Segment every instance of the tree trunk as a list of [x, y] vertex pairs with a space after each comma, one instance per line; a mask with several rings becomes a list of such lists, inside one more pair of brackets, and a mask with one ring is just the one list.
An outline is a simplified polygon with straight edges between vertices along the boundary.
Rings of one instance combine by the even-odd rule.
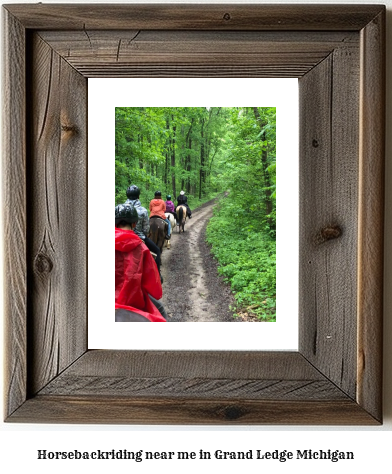
[[[265, 189], [265, 201], [266, 211], [267, 215], [270, 215], [273, 209], [271, 187], [271, 182], [268, 170], [268, 151], [266, 146], [263, 146], [261, 155], [261, 159], [263, 167], [263, 173]], [[253, 107], [253, 110], [256, 120], [260, 127], [261, 133], [261, 139], [264, 143], [266, 139], [264, 128], [268, 123], [263, 122], [257, 107]], [[268, 221], [271, 229], [273, 227], [271, 219], [269, 217]]]
[[164, 182], [167, 187], [168, 183], [168, 154], [166, 151], [165, 156], [165, 161], [164, 178]]
[[[172, 133], [171, 148], [171, 164], [172, 184], [173, 193], [176, 197], [176, 187], [175, 168], [176, 160], [175, 151], [176, 131], [176, 127], [177, 126], [173, 125]], [[174, 117], [172, 117], [173, 121]]]
[[187, 175], [186, 182], [182, 184], [182, 188], [183, 190], [186, 186], [186, 193], [189, 194], [190, 192], [190, 177], [189, 173], [191, 169], [191, 157], [192, 139], [191, 134], [194, 122], [194, 118], [192, 118], [190, 126], [186, 136], [185, 145], [186, 149], [188, 150], [186, 154], [184, 167], [187, 172]]
[[[164, 182], [167, 187], [169, 184], [169, 175], [168, 171], [169, 165], [169, 156], [170, 142], [170, 138], [166, 141], [165, 152], [165, 163], [164, 178]], [[167, 130], [170, 130], [170, 123], [168, 117], [166, 120], [166, 126]]]
[[190, 152], [192, 145], [192, 139], [193, 138], [189, 137], [188, 146], [189, 151], [186, 158], [186, 169], [187, 173], [186, 188], [186, 193], [189, 194], [190, 192], [190, 187], [191, 183], [190, 181], [191, 161], [191, 156]]
[[199, 181], [199, 199], [203, 198], [202, 197], [203, 184], [204, 172], [205, 151], [204, 134], [204, 119], [202, 119], [201, 122], [201, 141], [200, 156], [200, 160]]

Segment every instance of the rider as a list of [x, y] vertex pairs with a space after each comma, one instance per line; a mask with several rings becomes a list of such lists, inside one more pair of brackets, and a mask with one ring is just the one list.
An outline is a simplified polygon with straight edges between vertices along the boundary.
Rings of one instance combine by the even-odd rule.
[[128, 198], [124, 205], [130, 205], [134, 206], [138, 214], [138, 221], [134, 230], [134, 231], [144, 242], [150, 251], [154, 253], [156, 256], [155, 260], [160, 274], [161, 258], [161, 253], [160, 249], [152, 240], [147, 237], [150, 229], [148, 213], [147, 209], [142, 206], [139, 199], [140, 195], [140, 189], [136, 185], [132, 185], [128, 187], [126, 193]]
[[166, 218], [165, 213], [166, 207], [165, 203], [162, 199], [160, 191], [156, 191], [154, 196], [155, 196], [153, 200], [150, 201], [149, 210], [150, 208], [150, 218], [156, 216], [162, 218], [164, 221], [168, 223], [168, 230], [166, 238], [170, 240], [171, 232], [171, 225], [169, 219]]
[[187, 215], [190, 219], [192, 214], [192, 213], [187, 202], [187, 198], [184, 191], [181, 191], [179, 196], [177, 198], [177, 206], [181, 205], [185, 205], [187, 209]]
[[173, 202], [171, 200], [171, 195], [167, 195], [166, 198], [165, 205], [166, 203], [166, 213], [169, 213], [173, 215], [176, 221], [177, 221], [177, 215], [175, 211], [175, 207]]
[[[129, 312], [129, 318], [125, 321], [140, 321], [141, 316], [151, 322], [166, 322], [166, 314], [162, 304], [156, 300], [162, 298], [162, 288], [158, 271], [150, 252], [142, 241], [133, 231], [138, 221], [138, 213], [134, 206], [121, 204], [115, 207], [115, 310], [125, 310]], [[116, 317], [117, 322], [125, 320]]]

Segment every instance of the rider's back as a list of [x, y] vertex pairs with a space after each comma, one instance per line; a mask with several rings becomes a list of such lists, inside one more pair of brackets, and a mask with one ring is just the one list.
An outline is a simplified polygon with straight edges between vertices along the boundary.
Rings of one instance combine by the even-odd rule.
[[165, 213], [166, 207], [165, 202], [161, 199], [154, 199], [150, 201], [149, 210], [150, 208], [150, 217], [157, 216], [161, 217], [162, 219], [166, 219]]

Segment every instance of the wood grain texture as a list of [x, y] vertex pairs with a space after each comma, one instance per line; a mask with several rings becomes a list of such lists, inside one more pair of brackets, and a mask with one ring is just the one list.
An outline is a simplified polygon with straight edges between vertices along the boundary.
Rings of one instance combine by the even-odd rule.
[[232, 400], [241, 400], [245, 398], [249, 400], [307, 400], [311, 401], [318, 400], [334, 401], [347, 399], [346, 395], [328, 380], [321, 381], [305, 380], [255, 379], [215, 379], [184, 377], [166, 377], [154, 378], [147, 376], [143, 378], [90, 376], [75, 376], [61, 375], [39, 393], [40, 395], [95, 396], [98, 390], [101, 396], [110, 396], [125, 397], [136, 399], [147, 397], [160, 398], [172, 398], [185, 399], [197, 397], [201, 399], [225, 398]]
[[[319, 36], [312, 32], [292, 32], [284, 36], [281, 32], [211, 32], [195, 31], [191, 32], [177, 31], [89, 31], [85, 30], [80, 32], [48, 31], [40, 32], [40, 36], [71, 65], [86, 77], [129, 77], [147, 75], [186, 77], [200, 77], [204, 75], [225, 77], [251, 75], [261, 77], [299, 77], [305, 74], [343, 42], [348, 45], [356, 40], [358, 34], [347, 32], [333, 32]], [[230, 56], [230, 65], [226, 60]]]
[[86, 79], [72, 68], [44, 42], [36, 34], [30, 38], [32, 46], [32, 65], [30, 89], [32, 105], [31, 126], [31, 145], [28, 172], [30, 178], [28, 198], [29, 232], [29, 262], [31, 325], [29, 343], [33, 362], [30, 366], [29, 389], [34, 394], [86, 351], [87, 287], [87, 172], [86, 149]]
[[357, 186], [359, 169], [358, 156], [359, 130], [357, 118], [359, 114], [359, 49], [341, 47], [337, 49], [300, 81], [301, 124], [300, 139], [300, 247], [300, 350], [313, 364], [354, 399], [356, 392], [356, 334], [357, 304], [355, 296], [357, 291], [357, 231], [358, 195]]
[[361, 125], [360, 146], [360, 160], [359, 195], [360, 201], [358, 221], [359, 236], [358, 257], [358, 375], [357, 400], [378, 419], [382, 419], [382, 320], [381, 316], [383, 309], [383, 282], [384, 190], [385, 121], [385, 12], [381, 12], [378, 16], [361, 31], [361, 76], [360, 121]]
[[5, 389], [5, 416], [9, 415], [26, 400], [27, 366], [26, 355], [27, 337], [26, 326], [27, 304], [27, 273], [26, 250], [27, 240], [26, 221], [26, 151], [25, 52], [25, 31], [19, 22], [5, 11], [3, 17], [4, 34], [3, 50], [3, 108], [2, 112], [3, 130], [2, 184], [4, 225], [4, 299], [6, 364], [4, 385]]
[[121, 377], [183, 377], [219, 379], [235, 378], [246, 379], [264, 378], [269, 379], [276, 378], [292, 380], [324, 380], [324, 376], [307, 361], [299, 352], [275, 352], [211, 351], [142, 351], [92, 350], [76, 361], [67, 371], [67, 375], [76, 376], [84, 375], [88, 376]]
[[[64, 423], [313, 424], [377, 424], [382, 422], [381, 392], [382, 256], [382, 180], [384, 149], [384, 46], [385, 6], [273, 5], [188, 6], [168, 5], [37, 5], [5, 6], [5, 138], [6, 268], [10, 273], [6, 288], [7, 346], [7, 421]], [[301, 253], [300, 336], [299, 353], [242, 353], [86, 351], [86, 152], [86, 77], [224, 77], [301, 77]], [[13, 209], [16, 205], [23, 209], [15, 221]], [[25, 28], [31, 29], [25, 44]]]
[[95, 350], [87, 353], [41, 391], [39, 395], [54, 395], [93, 396], [97, 391], [104, 396], [115, 396], [135, 398], [167, 398], [186, 399], [198, 397], [205, 399], [222, 398], [240, 400], [244, 398], [251, 400], [343, 400], [347, 395], [318, 371], [299, 353], [261, 352], [176, 351], [172, 352], [156, 351], [149, 352], [137, 351], [109, 351]]
[[[33, 406], [28, 402], [11, 421], [29, 421], [29, 416], [49, 422], [71, 422], [130, 423], [218, 424], [222, 423], [245, 424], [317, 424], [321, 423], [342, 424], [349, 419], [351, 424], [376, 424], [374, 418], [370, 416], [333, 383], [312, 366], [301, 354], [272, 352], [213, 352], [107, 351], [96, 350], [88, 352], [49, 384], [35, 397]], [[48, 406], [43, 410], [39, 407], [42, 402]]]
[[241, 400], [216, 399], [210, 400], [196, 399], [150, 399], [144, 398], [137, 400], [124, 397], [90, 396], [81, 397], [63, 396], [39, 396], [27, 401], [8, 421], [14, 422], [55, 423], [81, 423], [92, 424], [96, 423], [137, 424], [158, 425], [162, 424], [215, 425], [319, 425], [374, 425], [378, 423], [355, 402], [349, 399], [338, 401], [309, 401], [249, 400], [245, 398]]
[[5, 6], [11, 13], [18, 17], [25, 27], [38, 30], [51, 28], [72, 30], [95, 29], [109, 30], [119, 29], [214, 30], [280, 30], [287, 31], [304, 30], [313, 31], [337, 30], [356, 31], [364, 27], [381, 10], [379, 5], [312, 5], [226, 5], [177, 5], [173, 4], [161, 5], [129, 5], [97, 4], [93, 5], [83, 4], [74, 5], [22, 4]]

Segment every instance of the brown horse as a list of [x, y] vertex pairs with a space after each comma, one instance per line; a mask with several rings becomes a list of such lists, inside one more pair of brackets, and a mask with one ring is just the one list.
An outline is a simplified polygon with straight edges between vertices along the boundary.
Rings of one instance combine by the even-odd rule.
[[182, 205], [178, 205], [176, 209], [177, 219], [179, 223], [179, 233], [181, 233], [181, 228], [183, 233], [184, 231], [185, 233], [185, 225], [187, 213], [187, 209], [186, 206]]
[[160, 249], [162, 253], [162, 251], [168, 229], [168, 224], [164, 220], [159, 217], [153, 217], [149, 219], [150, 226], [150, 230], [148, 236]]

